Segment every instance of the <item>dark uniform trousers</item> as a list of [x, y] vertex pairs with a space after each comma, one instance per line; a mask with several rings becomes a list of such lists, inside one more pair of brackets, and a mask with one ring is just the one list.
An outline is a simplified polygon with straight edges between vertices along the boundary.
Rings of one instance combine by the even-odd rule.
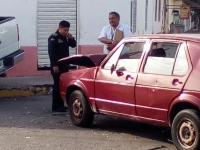
[[60, 76], [61, 74], [68, 71], [68, 67], [64, 68], [59, 68], [60, 73], [59, 71], [59, 73], [54, 73], [52, 66], [51, 68], [51, 73], [53, 78], [54, 84], [53, 84], [52, 99], [53, 99], [52, 102], [52, 110], [56, 110], [60, 108], [64, 107], [64, 103], [61, 97], [60, 92], [60, 87], [59, 89], [60, 85], [59, 87]]

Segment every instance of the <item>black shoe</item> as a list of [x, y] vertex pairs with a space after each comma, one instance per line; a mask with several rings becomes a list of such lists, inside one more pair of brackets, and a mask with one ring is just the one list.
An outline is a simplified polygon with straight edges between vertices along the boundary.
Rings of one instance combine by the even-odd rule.
[[66, 112], [66, 108], [62, 107], [57, 109], [52, 109], [53, 112]]
[[68, 110], [67, 109], [69, 108], [65, 106], [64, 105], [64, 109]]

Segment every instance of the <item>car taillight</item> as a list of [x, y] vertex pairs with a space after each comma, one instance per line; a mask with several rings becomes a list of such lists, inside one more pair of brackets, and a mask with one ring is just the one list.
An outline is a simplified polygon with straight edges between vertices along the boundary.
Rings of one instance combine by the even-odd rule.
[[17, 28], [18, 40], [19, 42], [19, 29], [18, 24], [16, 24]]

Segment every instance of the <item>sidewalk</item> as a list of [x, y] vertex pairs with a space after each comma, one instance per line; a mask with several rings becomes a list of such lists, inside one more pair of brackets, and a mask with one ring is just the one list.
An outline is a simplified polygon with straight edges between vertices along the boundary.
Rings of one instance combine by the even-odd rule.
[[25, 96], [42, 95], [47, 94], [51, 94], [52, 88], [53, 80], [51, 76], [35, 76], [31, 77], [4, 77], [0, 78], [0, 98], [11, 97]]
[[184, 32], [187, 33], [196, 34], [200, 34], [200, 30], [195, 29], [191, 29], [191, 30]]

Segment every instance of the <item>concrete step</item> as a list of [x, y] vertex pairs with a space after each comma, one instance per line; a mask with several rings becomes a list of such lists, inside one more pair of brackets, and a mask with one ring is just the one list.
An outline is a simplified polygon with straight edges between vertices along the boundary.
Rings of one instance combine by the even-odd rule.
[[31, 77], [9, 77], [11, 78], [4, 77], [0, 78], [0, 98], [17, 97], [25, 96], [44, 95], [51, 94], [52, 92], [52, 90], [53, 80], [51, 76], [35, 76]]

